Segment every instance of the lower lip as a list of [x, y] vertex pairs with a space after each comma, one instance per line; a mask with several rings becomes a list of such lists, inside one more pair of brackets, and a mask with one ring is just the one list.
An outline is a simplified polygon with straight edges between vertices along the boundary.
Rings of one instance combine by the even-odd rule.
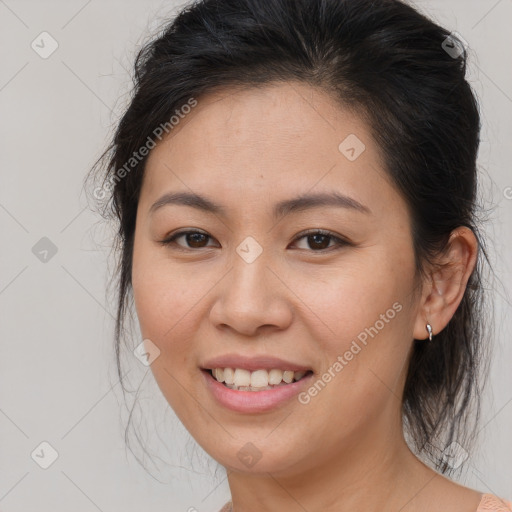
[[308, 386], [314, 374], [310, 373], [298, 381], [288, 384], [278, 386], [270, 390], [258, 391], [239, 391], [230, 389], [215, 379], [208, 370], [201, 370], [207, 387], [211, 392], [218, 403], [231, 410], [244, 413], [259, 413], [271, 410], [283, 404], [299, 394], [302, 390]]

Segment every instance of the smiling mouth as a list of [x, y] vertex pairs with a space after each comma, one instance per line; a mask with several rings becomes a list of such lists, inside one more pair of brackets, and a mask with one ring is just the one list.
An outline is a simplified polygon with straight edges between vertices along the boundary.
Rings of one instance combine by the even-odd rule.
[[264, 391], [291, 384], [299, 381], [313, 373], [311, 370], [305, 371], [283, 371], [279, 369], [249, 371], [244, 369], [222, 368], [217, 368], [213, 369], [202, 369], [214, 379], [228, 388], [239, 391]]

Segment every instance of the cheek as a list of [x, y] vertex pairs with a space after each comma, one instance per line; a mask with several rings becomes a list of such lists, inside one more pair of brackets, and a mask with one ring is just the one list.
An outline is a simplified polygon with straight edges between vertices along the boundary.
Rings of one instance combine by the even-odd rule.
[[412, 286], [413, 268], [409, 256], [393, 256], [386, 247], [376, 246], [343, 260], [341, 264], [328, 270], [318, 269], [307, 273], [308, 277], [296, 281], [296, 293], [302, 300], [306, 308], [317, 317], [318, 332], [314, 337], [316, 342], [323, 345], [326, 352], [347, 348], [347, 343], [361, 334], [363, 340], [365, 331], [376, 324], [380, 335], [403, 328], [406, 307], [409, 303]]
[[151, 370], [157, 384], [171, 407], [185, 419], [190, 407], [190, 396], [183, 392], [183, 385], [190, 381], [190, 372], [196, 371], [195, 361], [191, 361], [190, 356], [194, 341], [194, 333], [197, 328], [197, 311], [200, 306], [200, 296], [204, 294], [204, 284], [191, 282], [195, 278], [188, 273], [178, 272], [163, 258], [154, 251], [146, 250], [142, 247], [134, 252], [132, 282], [135, 307], [142, 337], [150, 340], [160, 349], [160, 355], [151, 363]]
[[135, 239], [132, 269], [132, 284], [135, 306], [143, 336], [157, 340], [164, 341], [165, 337], [170, 337], [179, 324], [180, 318], [184, 318], [193, 303], [197, 301], [198, 292], [193, 282], [194, 273], [180, 271], [171, 265], [163, 249], [151, 247], [147, 241]]
[[363, 415], [371, 414], [395, 396], [400, 396], [401, 377], [406, 368], [405, 364], [412, 341], [412, 331], [414, 311], [410, 301], [414, 272], [412, 254], [404, 250], [399, 257], [385, 248], [376, 247], [374, 251], [369, 251], [344, 268], [339, 268], [320, 283], [314, 276], [303, 282], [297, 293], [321, 321], [315, 321], [316, 331], [311, 333], [323, 361], [323, 375], [321, 379], [329, 390], [318, 394], [319, 402], [323, 402], [327, 410], [334, 400], [344, 404], [344, 409]]
[[206, 273], [193, 264], [181, 264], [171, 261], [166, 252], [143, 242], [139, 246], [135, 245], [133, 263], [132, 282], [134, 301], [142, 338], [151, 340], [160, 350], [160, 356], [152, 363], [151, 368], [158, 383], [170, 402], [174, 404], [175, 398], [184, 391], [171, 377], [177, 377], [180, 382], [184, 382], [192, 378], [196, 379], [197, 365], [196, 354], [199, 341], [197, 333], [202, 323], [207, 318], [209, 305], [208, 295], [219, 279], [218, 273], [214, 272]]

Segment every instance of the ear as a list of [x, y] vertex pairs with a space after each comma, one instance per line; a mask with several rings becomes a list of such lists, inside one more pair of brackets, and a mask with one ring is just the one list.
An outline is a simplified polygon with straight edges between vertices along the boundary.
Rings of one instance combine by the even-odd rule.
[[476, 265], [478, 249], [478, 242], [472, 230], [464, 226], [452, 231], [446, 249], [436, 262], [429, 274], [429, 278], [425, 283], [418, 314], [415, 322], [413, 335], [415, 339], [428, 339], [428, 334], [425, 324], [430, 323], [434, 335], [443, 330], [455, 313], [464, 295], [468, 281]]

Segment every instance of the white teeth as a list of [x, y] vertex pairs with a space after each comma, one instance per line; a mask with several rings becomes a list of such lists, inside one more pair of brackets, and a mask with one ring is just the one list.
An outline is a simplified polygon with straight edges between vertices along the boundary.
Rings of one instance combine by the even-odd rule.
[[271, 385], [277, 385], [282, 381], [283, 375], [283, 371], [278, 369], [271, 369], [269, 373], [269, 379], [268, 383]]
[[[227, 384], [232, 385], [234, 382], [234, 370], [230, 368], [225, 368], [223, 371], [223, 375], [224, 381]], [[219, 382], [224, 382], [220, 379], [216, 377]]]
[[303, 371], [296, 371], [298, 372], [294, 372], [294, 380], [297, 381], [301, 379], [307, 372]]
[[[269, 381], [268, 380], [268, 374], [267, 370], [259, 370], [252, 372], [250, 375], [250, 385], [253, 387], [264, 387], [268, 386]], [[235, 382], [236, 384], [236, 379]]]
[[211, 370], [214, 377], [218, 382], [223, 382], [232, 389], [237, 389], [241, 391], [247, 391], [271, 389], [275, 386], [287, 384], [300, 380], [308, 372], [304, 371], [298, 371], [296, 372], [289, 370], [272, 369], [269, 371], [262, 369], [251, 372], [244, 369], [220, 368], [216, 368]]
[[240, 369], [236, 368], [234, 374], [234, 382], [235, 386], [239, 387], [242, 386], [250, 386], [251, 384], [251, 374], [252, 373], [247, 370], [243, 369]]
[[284, 371], [283, 374], [283, 379], [286, 383], [290, 383], [293, 382], [294, 372], [292, 371]]

